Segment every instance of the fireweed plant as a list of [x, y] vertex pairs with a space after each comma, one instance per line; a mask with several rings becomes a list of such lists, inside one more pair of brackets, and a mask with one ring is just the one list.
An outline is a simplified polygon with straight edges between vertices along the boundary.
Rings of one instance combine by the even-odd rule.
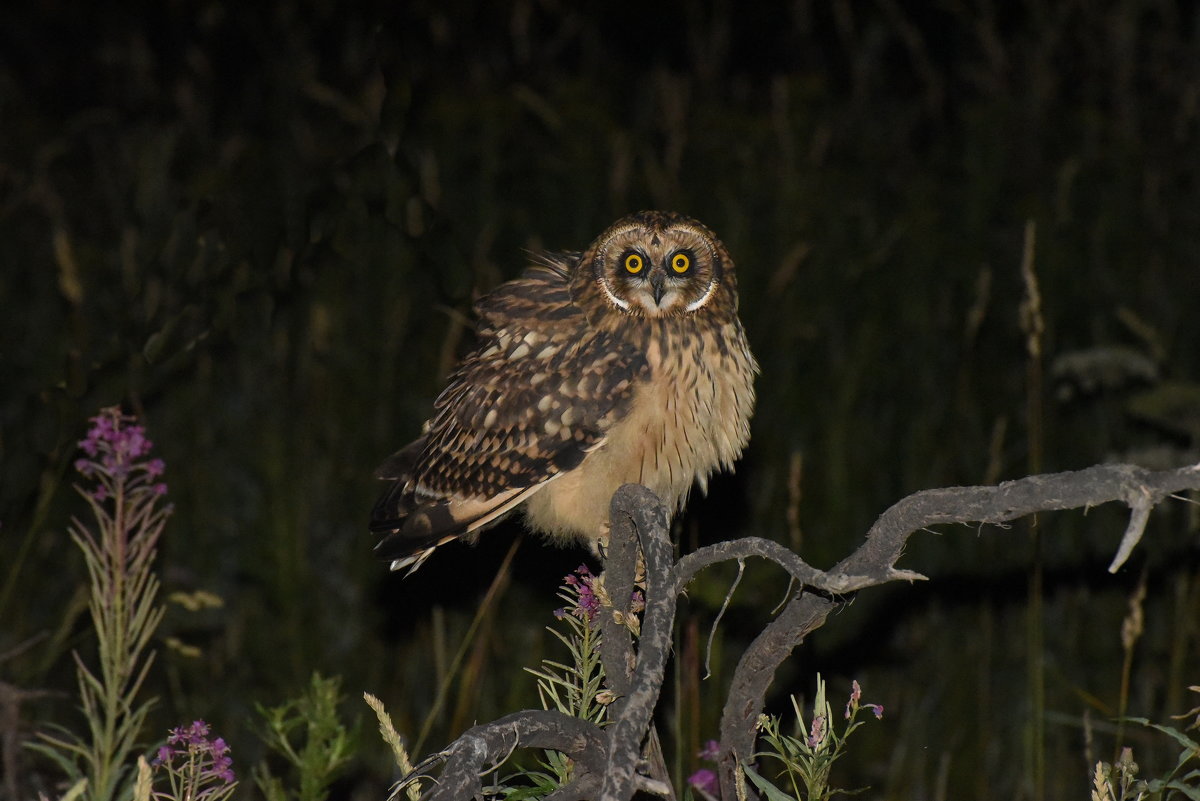
[[[157, 544], [172, 508], [165, 500], [164, 461], [150, 456], [153, 445], [133, 416], [122, 414], [118, 407], [108, 407], [92, 418], [86, 437], [78, 443], [82, 454], [73, 465], [85, 482], [74, 487], [87, 503], [93, 520], [90, 524], [74, 517], [68, 532], [83, 553], [90, 583], [89, 613], [97, 636], [98, 669], [89, 666], [77, 651], [73, 653], [81, 707], [89, 729], [84, 737], [54, 723], [30, 747], [48, 756], [65, 772], [71, 787], [66, 796], [101, 801], [147, 796], [153, 776], [168, 775], [172, 793], [154, 793], [153, 798], [225, 798], [217, 785], [232, 788], [234, 777], [224, 740], [208, 740], [208, 726], [201, 721], [174, 731], [158, 753], [153, 769], [143, 759], [136, 774], [132, 769], [131, 758], [154, 698], [138, 702], [139, 692], [153, 663], [155, 653], [147, 648], [166, 610], [157, 601], [159, 582], [153, 570]], [[174, 780], [187, 778], [205, 792], [180, 795], [187, 788]]]
[[[565, 632], [553, 627], [545, 629], [567, 647], [570, 655], [570, 664], [545, 659], [539, 669], [525, 668], [536, 677], [541, 706], [603, 725], [606, 717], [606, 707], [614, 699], [604, 687], [604, 672], [600, 655], [600, 629], [598, 620], [604, 592], [600, 578], [592, 574], [585, 564], [564, 578], [557, 595], [566, 605], [554, 611], [554, 616], [564, 624]], [[544, 771], [529, 771], [524, 776], [534, 783], [532, 787], [507, 788], [504, 792], [510, 801], [542, 796], [568, 783], [572, 779], [573, 767], [570, 759], [559, 751], [545, 750]]]
[[88, 666], [78, 652], [73, 653], [81, 703], [89, 731], [85, 738], [56, 725], [52, 733], [42, 733], [40, 750], [54, 759], [77, 787], [86, 782], [86, 796], [102, 801], [126, 796], [129, 785], [129, 759], [153, 701], [136, 702], [136, 697], [154, 659], [146, 649], [163, 616], [164, 608], [156, 604], [158, 581], [152, 570], [157, 543], [172, 507], [164, 503], [167, 486], [160, 480], [165, 468], [162, 460], [149, 458], [152, 445], [134, 419], [111, 406], [92, 419], [86, 438], [78, 443], [83, 453], [74, 466], [87, 483], [74, 487], [87, 502], [94, 522], [91, 526], [73, 517], [69, 535], [83, 552], [90, 580], [89, 612], [97, 635], [99, 672]]
[[[153, 572], [157, 543], [170, 514], [162, 460], [151, 456], [152, 444], [135, 418], [112, 406], [94, 416], [74, 466], [84, 481], [74, 487], [87, 503], [93, 521], [72, 520], [69, 533], [84, 555], [90, 582], [89, 613], [97, 635], [97, 667], [91, 667], [78, 652], [73, 653], [81, 707], [88, 727], [85, 737], [53, 723], [28, 746], [52, 759], [69, 780], [62, 799], [98, 801], [227, 801], [238, 786], [227, 744], [202, 720], [171, 730], [164, 744], [131, 764], [153, 699], [137, 700], [155, 656], [148, 646], [165, 612], [156, 602], [160, 583]], [[543, 706], [604, 725], [612, 694], [604, 686], [597, 615], [607, 604], [603, 582], [583, 565], [565, 578], [558, 595], [566, 604], [554, 613], [566, 630], [547, 629], [569, 649], [569, 662], [546, 661], [534, 670]], [[776, 779], [791, 792], [779, 788], [747, 764], [738, 768], [771, 801], [825, 801], [841, 791], [828, 785], [832, 764], [843, 754], [846, 738], [863, 723], [855, 719], [863, 708], [882, 718], [882, 706], [861, 703], [861, 688], [854, 681], [840, 734], [820, 676], [810, 725], [793, 699], [800, 736], [783, 735], [781, 719], [762, 715], [758, 723], [766, 749], [754, 755], [783, 763]], [[314, 676], [310, 697], [272, 710], [262, 710], [268, 721], [268, 744], [290, 758], [300, 777], [298, 793], [289, 794], [282, 783], [263, 769], [255, 779], [268, 798], [325, 799], [331, 778], [344, 767], [354, 750], [348, 730], [336, 721], [337, 682]], [[1129, 718], [1173, 737], [1183, 747], [1175, 766], [1163, 779], [1141, 780], [1128, 748], [1114, 764], [1098, 763], [1092, 777], [1092, 801], [1133, 801], [1200, 797], [1200, 744], [1181, 730]], [[510, 801], [539, 798], [570, 782], [574, 767], [563, 753], [547, 749], [541, 771], [520, 771], [520, 783], [492, 788]], [[399, 737], [379, 701], [374, 701], [382, 732], [406, 775], [413, 770]], [[720, 793], [714, 770], [704, 768], [688, 778], [692, 794], [709, 799]], [[623, 622], [637, 635], [641, 595], [635, 594], [632, 615]], [[712, 740], [698, 756], [715, 762], [720, 746]], [[1195, 718], [1186, 731], [1200, 730], [1199, 706], [1180, 718]], [[398, 785], [415, 797], [419, 787], [412, 781]], [[298, 734], [306, 745], [298, 751], [292, 738]]]
[[861, 689], [857, 681], [852, 681], [852, 691], [842, 716], [845, 721], [840, 735], [835, 725], [832, 708], [826, 699], [826, 685], [818, 673], [816, 694], [811, 722], [806, 728], [802, 711], [793, 696], [792, 703], [801, 734], [797, 737], [782, 734], [781, 718], [761, 715], [757, 725], [769, 749], [756, 753], [754, 757], [769, 757], [783, 764], [777, 778], [786, 780], [792, 794], [782, 791], [748, 765], [743, 767], [746, 775], [770, 801], [825, 801], [836, 794], [852, 792], [831, 787], [829, 782], [833, 764], [844, 752], [845, 741], [863, 722], [856, 720], [861, 709], [869, 709], [878, 720], [882, 718], [883, 706], [861, 703]]
[[[697, 794], [706, 799], [719, 797], [720, 793], [719, 780], [714, 768], [704, 767], [699, 769], [689, 776], [687, 780], [687, 786], [692, 790], [693, 794]], [[709, 740], [697, 754], [697, 758], [715, 765], [720, 758], [720, 743], [716, 740]]]
[[[134, 801], [226, 801], [238, 786], [227, 744], [221, 737], [210, 738], [211, 728], [204, 720], [196, 720], [190, 725], [177, 727], [170, 732], [165, 745], [159, 747], [148, 771], [144, 759], [139, 762], [139, 780]], [[169, 789], [165, 791], [154, 791], [152, 783], [160, 774], [164, 775]]]
[[[1091, 801], [1173, 801], [1177, 799], [1200, 799], [1200, 741], [1186, 733], [1192, 731], [1200, 731], [1200, 704], [1186, 713], [1172, 717], [1177, 720], [1193, 719], [1185, 729], [1154, 723], [1144, 718], [1129, 718], [1125, 720], [1157, 731], [1170, 737], [1182, 748], [1173, 767], [1162, 778], [1138, 779], [1139, 766], [1134, 760], [1132, 749], [1125, 746], [1114, 763], [1097, 762], [1092, 775]], [[1192, 685], [1187, 689], [1200, 694], [1200, 685]]]
[[546, 629], [567, 647], [571, 656], [571, 665], [545, 660], [540, 669], [526, 669], [537, 678], [539, 695], [544, 708], [554, 708], [564, 713], [600, 724], [604, 721], [607, 702], [611, 702], [603, 692], [604, 676], [599, 649], [601, 635], [598, 621], [603, 591], [599, 577], [592, 575], [586, 565], [582, 565], [566, 577], [557, 595], [567, 605], [554, 611], [555, 618], [566, 624], [566, 632], [550, 627]]

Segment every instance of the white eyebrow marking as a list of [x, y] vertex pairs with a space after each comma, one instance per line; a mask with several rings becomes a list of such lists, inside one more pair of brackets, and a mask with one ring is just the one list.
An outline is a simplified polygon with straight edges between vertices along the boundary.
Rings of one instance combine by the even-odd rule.
[[610, 290], [606, 281], [601, 279], [600, 283], [603, 290], [609, 299], [622, 310], [628, 311], [630, 309], [628, 302], [619, 298]]
[[697, 300], [687, 305], [686, 310], [689, 311], [695, 311], [706, 303], [711, 297], [715, 291], [718, 282], [714, 280], [715, 281], [711, 281], [704, 295]]

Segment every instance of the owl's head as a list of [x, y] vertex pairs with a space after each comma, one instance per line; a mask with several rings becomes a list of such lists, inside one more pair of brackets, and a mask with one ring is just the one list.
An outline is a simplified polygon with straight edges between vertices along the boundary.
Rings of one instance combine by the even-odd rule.
[[647, 211], [628, 216], [616, 222], [597, 239], [582, 256], [577, 280], [590, 282], [612, 310], [631, 316], [655, 318], [689, 315], [710, 307], [719, 296], [723, 307], [735, 312], [736, 301], [732, 262], [725, 248], [710, 230], [697, 221], [674, 213]]

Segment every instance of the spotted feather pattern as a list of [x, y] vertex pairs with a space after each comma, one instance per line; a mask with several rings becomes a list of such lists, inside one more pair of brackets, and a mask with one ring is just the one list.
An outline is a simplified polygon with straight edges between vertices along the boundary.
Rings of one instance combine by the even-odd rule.
[[[392, 482], [372, 513], [371, 529], [384, 536], [375, 550], [396, 568], [417, 569], [439, 544], [477, 532], [522, 505], [532, 527], [554, 538], [581, 539], [593, 545], [607, 537], [609, 497], [624, 482], [642, 482], [675, 508], [681, 508], [695, 482], [703, 488], [714, 469], [730, 468], [748, 442], [757, 368], [737, 314], [736, 280], [728, 253], [712, 233], [694, 220], [670, 213], [644, 212], [618, 221], [584, 252], [543, 256], [518, 279], [502, 285], [477, 303], [478, 343], [447, 381], [421, 437], [391, 456], [376, 474]], [[689, 268], [681, 272], [668, 267], [680, 253], [688, 255]], [[629, 253], [637, 253], [645, 269], [627, 270], [624, 265]]]
[[508, 283], [476, 303], [480, 321], [478, 347], [462, 361], [434, 405], [434, 414], [421, 438], [389, 459], [377, 474], [395, 482], [373, 510], [371, 529], [388, 535], [376, 549], [385, 558], [399, 559], [470, 531], [499, 517], [492, 512], [521, 495], [518, 491], [535, 487], [578, 465], [586, 454], [602, 443], [607, 430], [626, 413], [635, 385], [648, 377], [648, 364], [636, 348], [611, 332], [594, 330], [569, 296], [565, 272], [555, 264], [530, 267], [522, 278]]

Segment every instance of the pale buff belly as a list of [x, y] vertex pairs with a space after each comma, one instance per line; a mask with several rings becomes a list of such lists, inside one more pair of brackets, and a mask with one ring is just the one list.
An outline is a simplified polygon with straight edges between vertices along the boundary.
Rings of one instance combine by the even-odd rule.
[[701, 344], [701, 353], [712, 355], [702, 361], [693, 359], [689, 350], [661, 359], [653, 349], [649, 356], [656, 377], [639, 388], [627, 416], [612, 427], [603, 445], [584, 459], [580, 466], [546, 483], [525, 504], [525, 515], [533, 528], [559, 540], [580, 539], [590, 543], [608, 536], [611, 495], [624, 483], [641, 483], [652, 490], [674, 511], [682, 508], [694, 482], [703, 486], [714, 469], [731, 467], [747, 443], [753, 402], [753, 363], [747, 352], [739, 349], [722, 354]]

